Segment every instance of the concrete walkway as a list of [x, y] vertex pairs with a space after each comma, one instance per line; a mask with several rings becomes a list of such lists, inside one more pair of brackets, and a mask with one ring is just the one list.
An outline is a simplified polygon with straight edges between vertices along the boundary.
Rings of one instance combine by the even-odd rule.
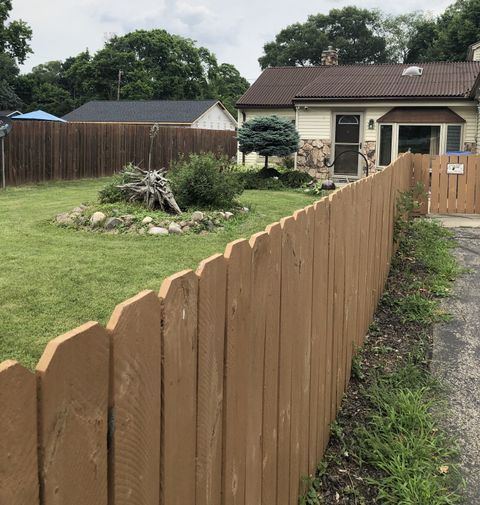
[[[459, 441], [461, 451], [460, 462], [461, 470], [466, 482], [466, 498], [465, 505], [480, 505], [480, 499], [480, 227], [460, 228], [451, 226], [458, 241], [457, 256], [462, 266], [470, 270], [458, 278], [454, 286], [452, 297], [445, 299], [443, 306], [453, 317], [451, 322], [435, 326], [434, 335], [432, 370], [447, 386], [451, 410], [448, 419], [448, 428]], [[457, 224], [463, 217], [449, 216], [445, 225]], [[468, 220], [463, 218], [463, 227]]]

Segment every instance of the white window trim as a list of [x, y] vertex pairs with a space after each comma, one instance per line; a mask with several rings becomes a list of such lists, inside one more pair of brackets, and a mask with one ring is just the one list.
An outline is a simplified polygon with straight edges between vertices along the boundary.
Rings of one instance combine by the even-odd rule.
[[[461, 151], [464, 144], [464, 137], [465, 123], [376, 123], [380, 126], [377, 129], [377, 139], [378, 153], [376, 153], [376, 159], [379, 159], [380, 149], [380, 127], [384, 125], [392, 125], [392, 157], [391, 161], [394, 161], [398, 156], [399, 126], [440, 126], [439, 153], [441, 155], [446, 153], [447, 129], [449, 125], [461, 126], [460, 143], [460, 149]], [[381, 164], [376, 166], [380, 168], [385, 168]]]

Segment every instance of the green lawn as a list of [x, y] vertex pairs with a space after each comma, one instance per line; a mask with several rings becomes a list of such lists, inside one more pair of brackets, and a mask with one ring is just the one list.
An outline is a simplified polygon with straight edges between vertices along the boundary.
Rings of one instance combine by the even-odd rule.
[[263, 230], [265, 226], [312, 202], [313, 196], [292, 192], [246, 191], [240, 200], [252, 209], [248, 216], [226, 222], [225, 229], [204, 236], [194, 235], [160, 237], [90, 233], [63, 228], [51, 224], [51, 220], [57, 213], [69, 210], [83, 202], [94, 201], [98, 190], [106, 183], [97, 179], [8, 189], [0, 194], [0, 362], [6, 359], [16, 359], [27, 366], [34, 367], [48, 340], [89, 320], [96, 320], [105, 325], [116, 304], [145, 289], [158, 290], [162, 281], [166, 276], [186, 268], [196, 268], [200, 260], [216, 252], [223, 252], [227, 243], [239, 237], [249, 238], [252, 233]]

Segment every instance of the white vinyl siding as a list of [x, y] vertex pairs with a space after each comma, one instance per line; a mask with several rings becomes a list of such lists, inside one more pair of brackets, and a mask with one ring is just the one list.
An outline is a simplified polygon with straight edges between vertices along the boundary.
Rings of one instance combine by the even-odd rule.
[[332, 111], [330, 108], [312, 107], [305, 107], [303, 106], [298, 108], [298, 122], [297, 127], [301, 139], [331, 139], [332, 119]]
[[192, 124], [192, 128], [208, 129], [215, 130], [235, 130], [237, 126], [235, 121], [224, 110], [219, 104], [217, 104], [208, 110]]
[[[392, 108], [386, 107], [371, 107], [366, 109], [364, 117], [364, 141], [368, 142], [377, 140], [377, 130], [379, 126], [377, 122], [378, 119], [388, 112]], [[368, 126], [370, 120], [373, 120], [374, 129], [369, 129]]]
[[451, 109], [465, 120], [463, 131], [463, 141], [474, 143], [476, 138], [477, 132], [477, 114], [476, 107], [472, 105], [471, 107], [450, 107]]

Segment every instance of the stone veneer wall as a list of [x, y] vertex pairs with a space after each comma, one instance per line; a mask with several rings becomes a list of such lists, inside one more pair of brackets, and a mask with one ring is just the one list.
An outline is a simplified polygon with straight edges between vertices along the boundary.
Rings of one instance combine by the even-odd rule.
[[478, 154], [479, 152], [477, 148], [477, 144], [474, 142], [465, 142], [464, 145], [463, 150], [465, 151], [469, 151], [473, 153], [477, 153]]
[[[369, 174], [376, 172], [376, 141], [365, 141], [362, 146], [362, 153], [367, 157], [369, 164]], [[362, 169], [364, 169], [364, 164], [363, 162]]]
[[[300, 141], [297, 159], [297, 169], [306, 173], [318, 179], [325, 179], [329, 177], [333, 170], [325, 166], [325, 159], [328, 158], [331, 164], [331, 141], [324, 139], [304, 139]], [[369, 162], [369, 173], [374, 173], [376, 170], [376, 141], [368, 141], [363, 143], [362, 151], [366, 156]], [[364, 164], [362, 159], [362, 170]]]
[[297, 158], [297, 169], [306, 173], [318, 179], [328, 179], [331, 170], [324, 164], [326, 158], [330, 158], [331, 154], [331, 141], [324, 139], [302, 139], [299, 144], [299, 148]]

